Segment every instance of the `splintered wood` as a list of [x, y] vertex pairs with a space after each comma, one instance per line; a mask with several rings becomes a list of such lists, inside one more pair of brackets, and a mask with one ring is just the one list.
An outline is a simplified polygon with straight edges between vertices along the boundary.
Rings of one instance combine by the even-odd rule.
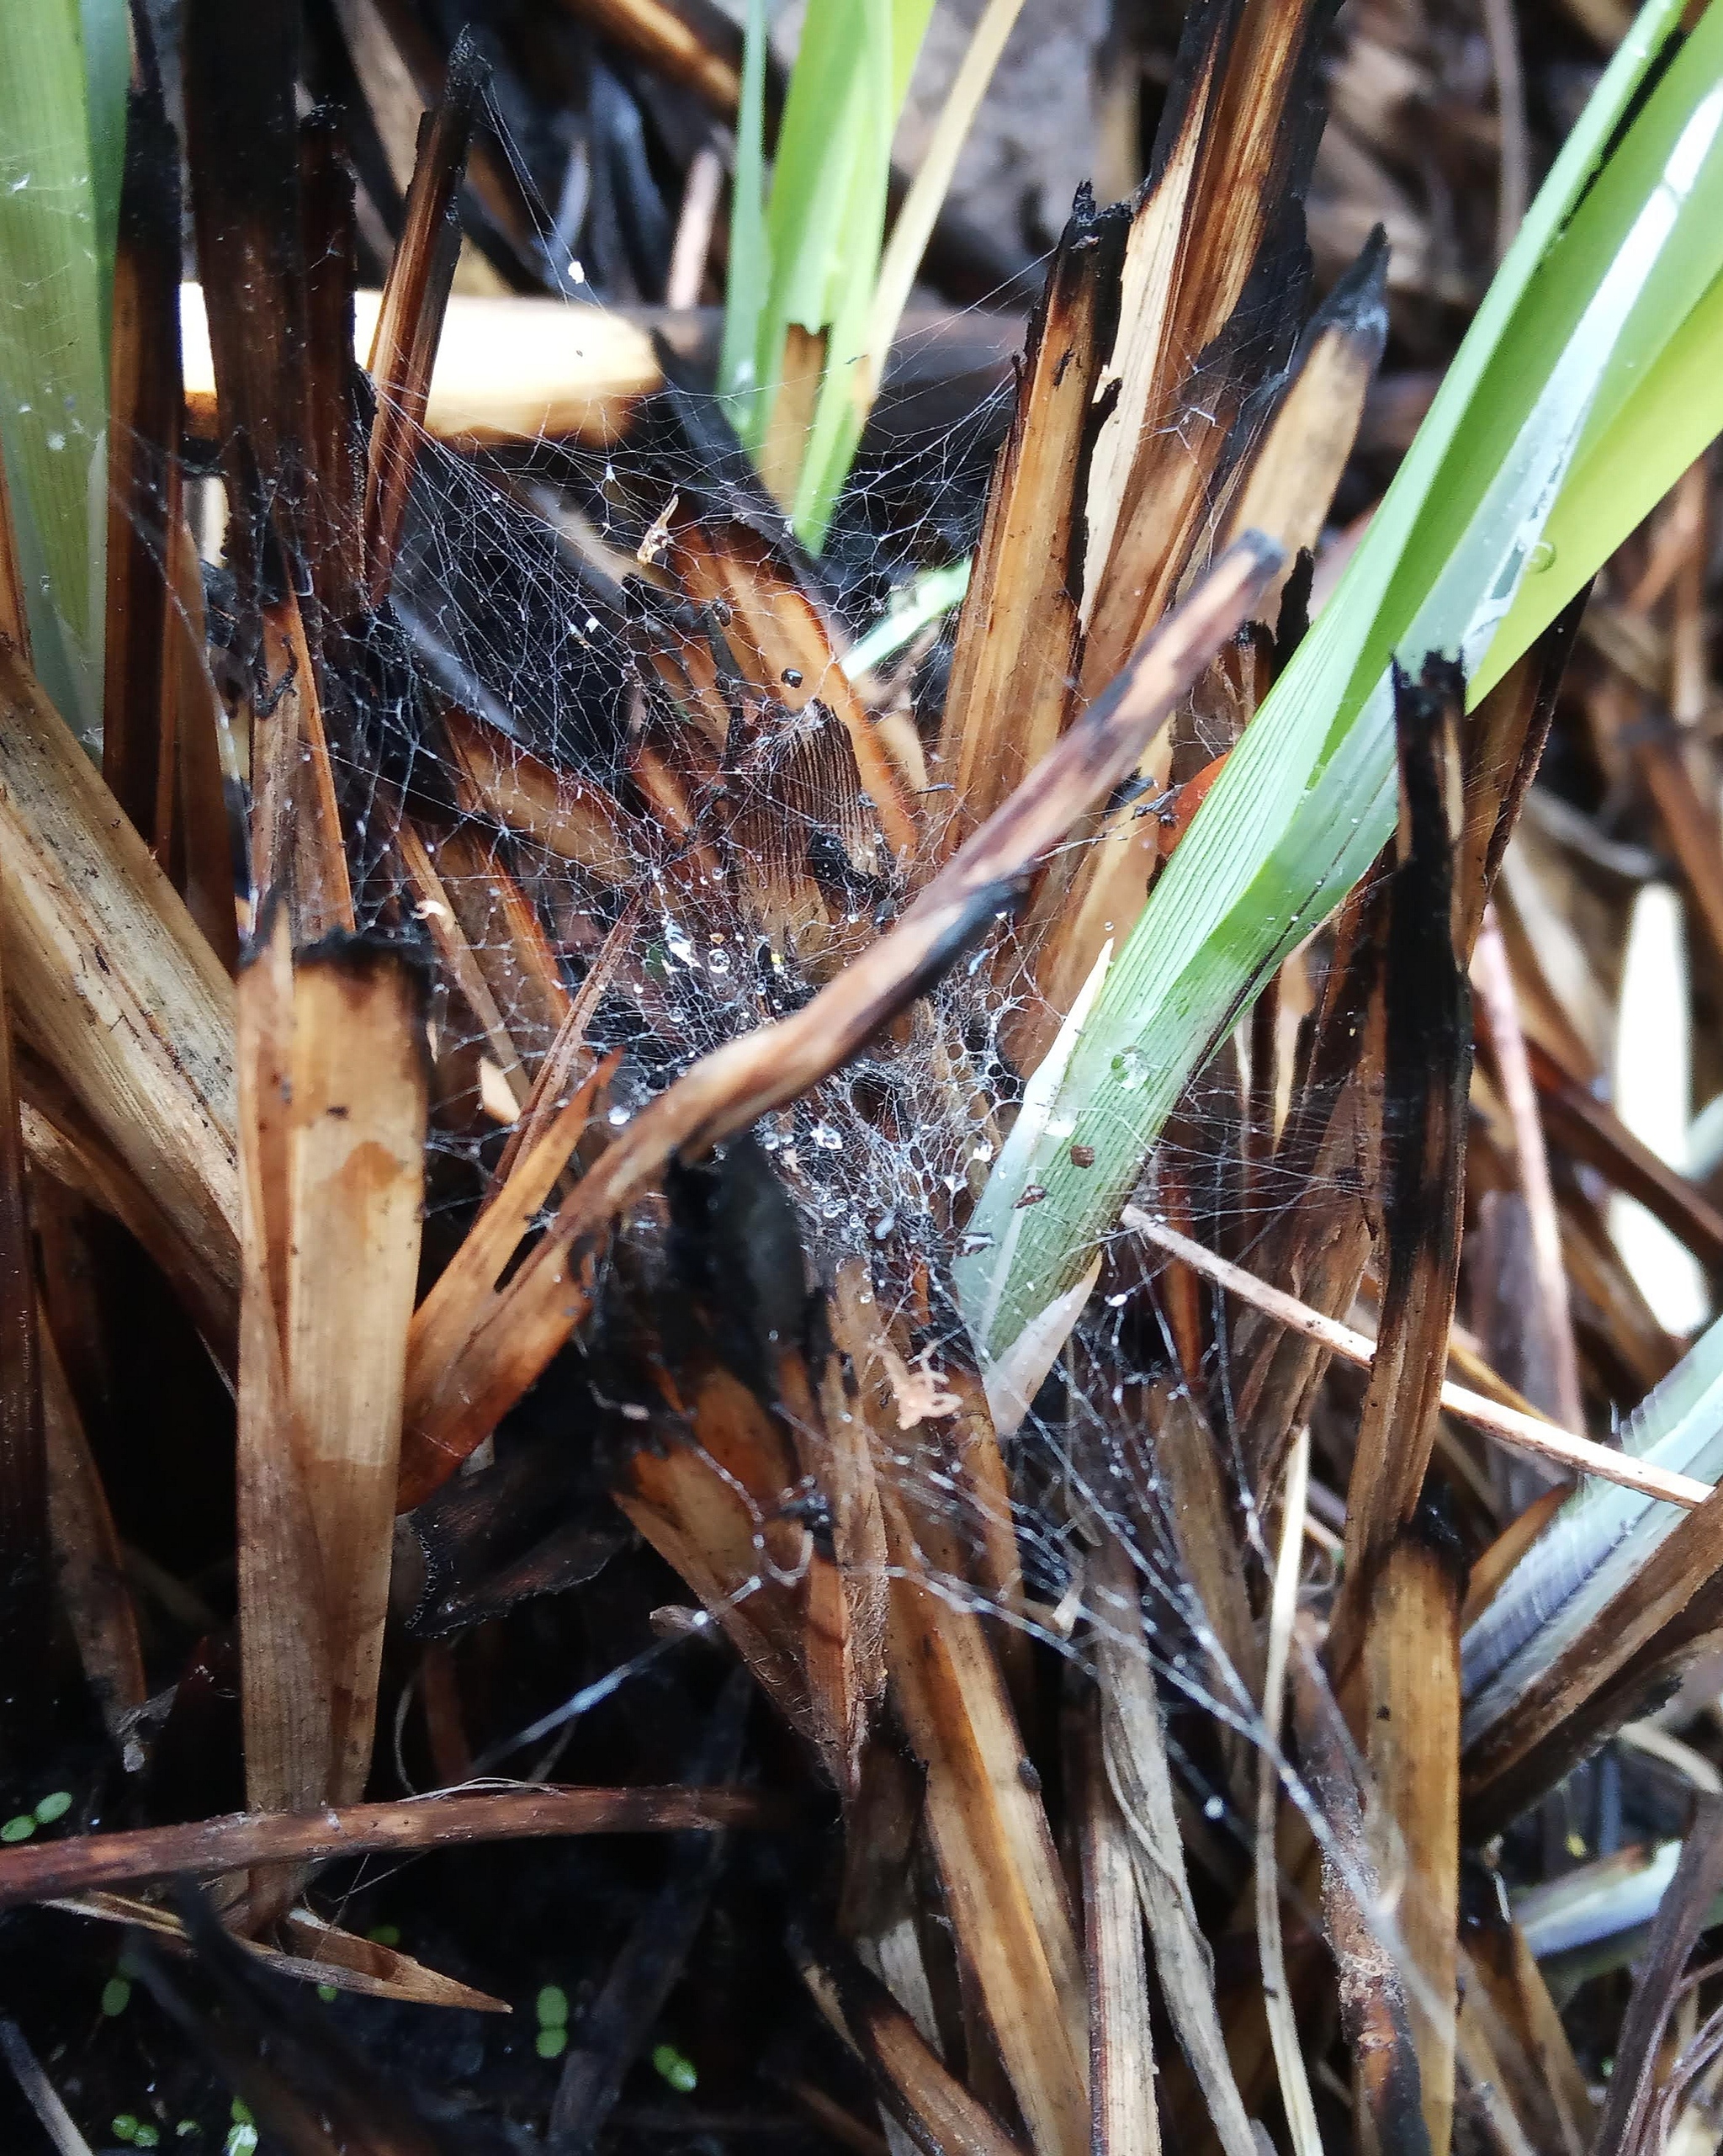
[[417, 1277], [426, 1112], [421, 974], [408, 955], [351, 941], [293, 954], [284, 910], [278, 910], [240, 981], [240, 1064], [243, 1243], [239, 1402], [241, 1621], [247, 1795], [258, 1808], [296, 1811], [358, 1798], [371, 1760], [390, 1560], [408, 1333]]

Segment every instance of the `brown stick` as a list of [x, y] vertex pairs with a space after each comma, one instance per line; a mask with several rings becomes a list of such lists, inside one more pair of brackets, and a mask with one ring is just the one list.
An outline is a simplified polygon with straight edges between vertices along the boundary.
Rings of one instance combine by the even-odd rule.
[[1618, 2047], [1617, 2059], [1595, 2146], [1608, 2156], [1636, 2148], [1653, 2095], [1659, 2046], [1681, 1977], [1723, 1880], [1723, 1799], [1701, 1794], [1673, 1879], [1660, 1903], [1650, 1942], [1639, 1967]]
[[39, 1734], [38, 1717], [48, 1702], [46, 1660], [42, 1650], [50, 1619], [49, 1484], [42, 1404], [36, 1289], [9, 1009], [0, 982], [0, 1655], [6, 1667], [0, 1679], [0, 1735], [16, 1755]]
[[480, 1842], [586, 1835], [782, 1827], [793, 1818], [793, 1808], [777, 1794], [745, 1789], [643, 1786], [635, 1787], [523, 1787], [324, 1809], [313, 1813], [233, 1813], [184, 1824], [42, 1842], [0, 1853], [0, 1907], [48, 1900], [87, 1890], [183, 1875], [205, 1876], [278, 1861], [311, 1862], [380, 1852], [407, 1852]]
[[432, 372], [453, 274], [459, 237], [453, 211], [483, 89], [485, 70], [465, 36], [456, 43], [439, 105], [423, 131], [400, 241], [385, 284], [370, 358], [377, 398], [367, 464], [363, 518], [369, 598], [374, 606], [386, 595], [405, 524], [407, 491], [428, 400]]
[[1069, 1762], [1074, 1775], [1089, 1989], [1091, 2139], [1093, 2156], [1158, 2156], [1161, 2143], [1154, 2090], [1155, 2063], [1143, 1931], [1130, 1845], [1130, 1834], [1106, 1779], [1098, 1697], [1089, 1690], [1078, 1704], [1079, 1726]]
[[[1573, 1435], [1532, 1415], [1505, 1408], [1483, 1395], [1450, 1382], [1441, 1388], [1441, 1408], [1503, 1442], [1572, 1468], [1694, 1511], [1712, 1495], [1711, 1487], [1699, 1479], [1656, 1468], [1634, 1457]], [[1261, 1310], [1360, 1368], [1370, 1368], [1376, 1350], [1375, 1342], [1257, 1278], [1135, 1207], [1125, 1208], [1121, 1224]]]

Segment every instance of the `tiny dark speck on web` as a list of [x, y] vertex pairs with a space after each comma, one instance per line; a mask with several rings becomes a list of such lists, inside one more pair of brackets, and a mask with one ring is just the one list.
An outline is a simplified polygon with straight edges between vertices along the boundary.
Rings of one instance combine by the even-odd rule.
[[346, 1119], [350, 1114], [350, 1107], [345, 1104], [331, 1104], [326, 1112], [328, 1116], [340, 1119]]

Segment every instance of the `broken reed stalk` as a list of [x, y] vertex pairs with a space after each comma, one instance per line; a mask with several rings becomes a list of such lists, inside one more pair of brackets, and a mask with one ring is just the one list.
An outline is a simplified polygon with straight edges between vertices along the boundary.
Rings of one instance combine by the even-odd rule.
[[17, 2023], [9, 2018], [0, 2018], [0, 2052], [58, 2156], [91, 2156], [91, 2150]]
[[87, 1681], [111, 1738], [120, 1748], [148, 1694], [138, 1620], [125, 1571], [124, 1553], [97, 1464], [50, 1324], [45, 1303], [39, 1300], [37, 1331], [41, 1368], [41, 1399], [46, 1459], [48, 1522], [60, 1594]]
[[862, 2060], [884, 2110], [926, 2156], [1023, 2156], [1023, 2152], [972, 2094], [954, 2077], [884, 1983], [834, 1941], [817, 1950], [803, 1938], [793, 1937], [790, 1948], [809, 1992], [828, 2021]]
[[316, 1863], [371, 1854], [406, 1854], [477, 1842], [605, 1834], [671, 1833], [743, 1828], [782, 1829], [798, 1816], [795, 1802], [775, 1792], [666, 1786], [610, 1788], [536, 1786], [435, 1795], [408, 1801], [325, 1807], [304, 1813], [245, 1812], [183, 1824], [70, 1838], [0, 1850], [0, 1908], [180, 1876], [207, 1877], [258, 1866]]
[[1077, 1828], [1089, 1991], [1091, 2138], [1097, 2156], [1158, 2156], [1160, 2143], [1147, 1957], [1129, 1835], [1105, 1771], [1100, 1697], [1093, 1686], [1086, 1688], [1072, 1710], [1076, 1728], [1067, 1764]]
[[1040, 1792], [1021, 1775], [1023, 1741], [979, 1617], [952, 1603], [923, 1560], [898, 1492], [881, 1488], [892, 1578], [887, 1654], [893, 1702], [912, 1751], [926, 1770], [925, 1829], [937, 1864], [952, 1929], [1037, 2156], [1080, 2156], [1089, 2140], [1086, 1994], [1080, 1953]]
[[[1450, 1381], [1440, 1387], [1441, 1408], [1500, 1441], [1584, 1474], [1597, 1476], [1692, 1511], [1712, 1496], [1712, 1487], [1695, 1479], [1655, 1467], [1632, 1456], [1576, 1436], [1532, 1415], [1521, 1414]], [[1121, 1215], [1121, 1224], [1293, 1331], [1301, 1332], [1356, 1367], [1370, 1368], [1376, 1343], [1251, 1274], [1135, 1206], [1127, 1206]]]
[[1561, 1254], [1559, 1217], [1550, 1173], [1549, 1160], [1507, 946], [1492, 908], [1487, 908], [1473, 957], [1472, 982], [1514, 1130], [1520, 1191], [1530, 1227], [1538, 1324], [1548, 1373], [1548, 1405], [1556, 1423], [1572, 1431], [1583, 1430], [1583, 1407], [1567, 1282]]
[[[505, 2001], [453, 1980], [378, 1941], [345, 1931], [302, 1907], [288, 1910], [280, 1919], [276, 1935], [293, 1942], [291, 1952], [235, 1931], [236, 1910], [227, 1911], [228, 1934], [247, 1955], [294, 1981], [418, 2005], [504, 2013], [512, 2010]], [[99, 1890], [52, 1898], [41, 1904], [97, 1921], [136, 1927], [157, 1938], [182, 1945], [190, 1937], [184, 1920], [154, 1902]]]
[[427, 1101], [422, 976], [410, 953], [346, 938], [292, 955], [286, 905], [276, 901], [241, 980], [239, 1002], [245, 1243], [239, 1394], [240, 1600], [247, 1796], [257, 1808], [290, 1810], [358, 1798], [368, 1771], [387, 1595], [407, 1336], [417, 1279]]
[[49, 1664], [44, 1648], [52, 1632], [49, 1468], [43, 1410], [37, 1293], [8, 985], [0, 967], [0, 1732], [8, 1757], [18, 1757], [45, 1713]]
[[388, 591], [405, 526], [409, 488], [429, 396], [432, 373], [461, 242], [453, 210], [488, 73], [469, 34], [455, 41], [440, 103], [421, 127], [420, 150], [408, 195], [405, 222], [384, 289], [368, 364], [377, 396], [366, 465], [363, 518], [368, 599], [374, 608], [381, 604]]
[[1466, 917], [1473, 887], [1459, 874], [1463, 786], [1461, 738], [1465, 683], [1458, 666], [1430, 658], [1418, 683], [1395, 670], [1394, 711], [1400, 785], [1400, 820], [1387, 894], [1382, 1114], [1396, 1140], [1385, 1158], [1377, 1253], [1382, 1277], [1378, 1332], [1346, 1490], [1345, 1563], [1326, 1642], [1328, 1663], [1349, 1716], [1357, 1717], [1351, 1678], [1372, 1596], [1390, 1552], [1414, 1516], [1437, 1434], [1447, 1341], [1452, 1326], [1463, 1224], [1464, 1162], [1472, 1051]]
[[14, 651], [0, 650], [0, 916], [5, 926], [8, 995], [31, 1039], [126, 1171], [144, 1209], [160, 1219], [171, 1276], [180, 1283], [218, 1358], [231, 1363], [238, 1302], [238, 1192], [233, 986], [179, 897]]
[[1342, 1713], [1317, 1660], [1315, 1621], [1305, 1612], [1296, 1622], [1291, 1664], [1295, 1726], [1305, 1779], [1327, 1825], [1321, 1860], [1323, 1930], [1337, 1967], [1341, 2025], [1354, 2060], [1354, 2115], [1362, 2121], [1362, 2145], [1400, 2152], [1400, 2156], [1430, 2156], [1421, 2101], [1418, 2058], [1413, 2040], [1401, 1957], [1385, 1933], [1392, 1913], [1366, 1824], [1365, 1802]]
[[1683, 1973], [1723, 1883], [1723, 1798], [1703, 1793], [1698, 1797], [1674, 1877], [1662, 1898], [1646, 1951], [1638, 1965], [1595, 2145], [1598, 2150], [1635, 2156], [1655, 2094], [1660, 2042]]
[[1102, 1749], [1106, 1776], [1129, 1833], [1137, 1890], [1168, 2012], [1206, 2105], [1213, 2130], [1225, 2156], [1254, 2156], [1255, 2143], [1217, 2011], [1211, 1962], [1192, 1900], [1176, 1812], [1162, 1712], [1143, 1632], [1138, 1576], [1126, 1545], [1110, 1530], [1105, 1533], [1095, 1565], [1096, 1619], [1091, 1637], [1103, 1704]]
[[1461, 1616], [1464, 1556], [1438, 1524], [1422, 1513], [1397, 1538], [1379, 1569], [1362, 1649], [1367, 1719], [1364, 1734], [1381, 1812], [1374, 1819], [1381, 1877], [1401, 1882], [1396, 1909], [1408, 2016], [1432, 2156], [1447, 2156], [1454, 2124], [1460, 1868]]

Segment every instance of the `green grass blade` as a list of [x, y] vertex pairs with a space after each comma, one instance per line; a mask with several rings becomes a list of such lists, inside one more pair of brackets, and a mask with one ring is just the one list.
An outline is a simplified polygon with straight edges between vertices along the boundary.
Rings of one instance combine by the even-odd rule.
[[130, 31], [125, 0], [80, 0], [91, 151], [91, 176], [101, 303], [100, 316], [105, 369], [110, 335], [112, 291], [120, 194], [124, 172], [128, 93], [131, 71]]
[[125, 36], [124, 10], [105, 0], [0, 0], [0, 427], [37, 674], [62, 714], [92, 744], [98, 736], [101, 708], [106, 514], [107, 358], [119, 173], [123, 154], [125, 74], [115, 71]]
[[736, 139], [724, 331], [717, 387], [740, 438], [755, 439], [755, 411], [761, 395], [756, 358], [771, 280], [771, 255], [765, 215], [764, 111], [768, 36], [765, 0], [749, 0]]
[[892, 136], [931, 8], [931, 0], [830, 0], [808, 11], [779, 131], [768, 201], [758, 214], [765, 47], [762, 0], [751, 0], [739, 131], [729, 286], [719, 385], [745, 444], [757, 455], [767, 438], [782, 377], [786, 336], [793, 326], [826, 339], [826, 362], [792, 502], [792, 522], [804, 543], [818, 550], [854, 456], [863, 408], [856, 394], [883, 247]]
[[[829, 250], [822, 261], [812, 246], [803, 253], [806, 282], [793, 284], [787, 297], [787, 320], [827, 334], [826, 362], [792, 511], [792, 523], [803, 544], [818, 552], [854, 459], [867, 404], [865, 362], [883, 240], [893, 134], [931, 8], [931, 0], [861, 0], [862, 25], [846, 56], [847, 184], [830, 227]], [[773, 203], [778, 199], [779, 179], [774, 176]], [[831, 192], [839, 193], [835, 170]]]
[[972, 571], [972, 558], [967, 556], [954, 564], [921, 571], [896, 596], [885, 614], [858, 640], [841, 661], [846, 673], [852, 681], [872, 671], [909, 644], [924, 628], [960, 605], [967, 592]]
[[[1723, 5], [1703, 16], [1603, 165], [1598, 161], [1678, 24], [1678, 7], [1655, 0], [1606, 74], [1521, 231], [1423, 426], [1338, 592], [1212, 789], [1116, 963], [1071, 1061], [1047, 1139], [1010, 1186], [995, 1171], [971, 1229], [994, 1240], [959, 1269], [966, 1309], [996, 1311], [983, 1347], [996, 1357], [1079, 1275], [1128, 1191], [1168, 1110], [1275, 964], [1322, 918], [1372, 860], [1392, 826], [1393, 757], [1387, 663], [1392, 654], [1455, 650], [1474, 667], [1492, 642], [1595, 417], [1636, 411], [1632, 385], [1709, 291], [1723, 252], [1723, 167], [1717, 146]], [[1028, 1182], [1047, 1193], [1025, 1218], [1002, 1282], [992, 1255]], [[1599, 517], [1588, 542], [1609, 551], [1632, 523]], [[1577, 548], [1551, 580], [1571, 593], [1590, 571]], [[1072, 1135], [1096, 1155], [1088, 1170], [1070, 1162]]]
[[791, 77], [778, 135], [765, 222], [771, 275], [760, 321], [754, 364], [761, 390], [749, 446], [758, 448], [777, 393], [786, 331], [792, 321], [814, 332], [824, 328], [840, 291], [845, 218], [867, 121], [861, 61], [872, 43], [869, 0], [832, 0], [808, 12]]

